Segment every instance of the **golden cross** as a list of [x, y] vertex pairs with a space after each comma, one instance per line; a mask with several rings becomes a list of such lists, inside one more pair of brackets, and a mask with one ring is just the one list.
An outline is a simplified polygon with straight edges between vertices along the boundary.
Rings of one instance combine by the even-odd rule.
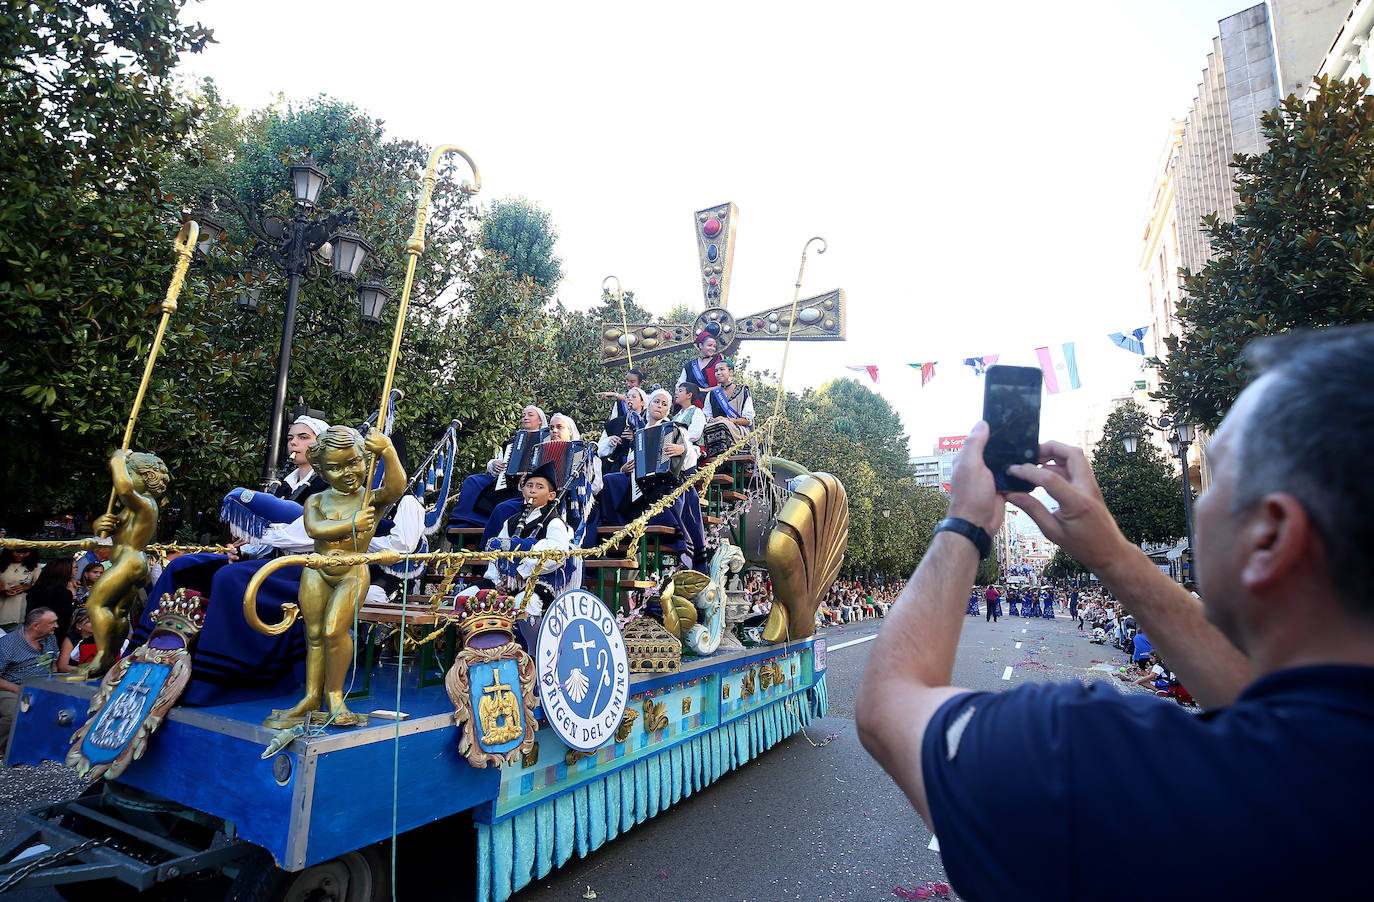
[[739, 340], [787, 340], [790, 324], [792, 341], [833, 341], [845, 339], [845, 294], [840, 288], [796, 303], [796, 324], [790, 323], [794, 306], [791, 302], [737, 319], [727, 309], [738, 209], [731, 202], [695, 212], [693, 223], [698, 249], [705, 308], [692, 325], [603, 323], [600, 337], [602, 365], [610, 367], [627, 365], [630, 354], [644, 359], [678, 352], [685, 357], [693, 352], [696, 336], [705, 330], [716, 336], [718, 352], [725, 353]]

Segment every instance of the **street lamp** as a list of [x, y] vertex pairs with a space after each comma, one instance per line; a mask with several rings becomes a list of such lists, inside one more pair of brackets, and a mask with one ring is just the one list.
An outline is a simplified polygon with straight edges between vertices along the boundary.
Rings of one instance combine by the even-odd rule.
[[[241, 311], [252, 312], [259, 308], [266, 265], [279, 270], [287, 276], [287, 294], [263, 478], [264, 486], [276, 478], [280, 460], [285, 400], [301, 278], [317, 279], [321, 266], [332, 265], [338, 281], [354, 282], [374, 247], [350, 228], [358, 217], [351, 205], [326, 216], [316, 214], [316, 205], [327, 174], [308, 158], [289, 167], [295, 207], [289, 219], [273, 214], [256, 215], [229, 190], [215, 185], [202, 193], [200, 207], [191, 212], [208, 238], [197, 245], [207, 255], [227, 230], [215, 215], [221, 206], [236, 214], [257, 240], [248, 255], [249, 263], [243, 275], [244, 286], [234, 300]], [[369, 281], [359, 288], [360, 318], [367, 323], [379, 322], [390, 290], [381, 282]]]
[[[1196, 433], [1193, 425], [1184, 421], [1176, 421], [1167, 416], [1162, 416], [1156, 420], [1147, 416], [1143, 417], [1145, 424], [1165, 434], [1173, 456], [1180, 460], [1182, 473], [1182, 483], [1189, 555], [1191, 563], [1190, 577], [1195, 583], [1197, 578], [1197, 567], [1194, 546], [1191, 513], [1192, 498], [1188, 470], [1187, 449], [1195, 441]], [[1135, 454], [1139, 446], [1140, 436], [1129, 429], [1122, 436], [1123, 446], [1128, 454]]]
[[886, 519], [890, 519], [892, 512], [889, 506], [885, 505], [881, 511], [882, 516]]

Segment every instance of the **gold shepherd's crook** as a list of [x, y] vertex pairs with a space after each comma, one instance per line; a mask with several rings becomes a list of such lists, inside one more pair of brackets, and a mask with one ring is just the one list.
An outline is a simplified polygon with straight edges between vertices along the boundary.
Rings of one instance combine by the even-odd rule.
[[622, 319], [627, 357], [627, 369], [633, 369], [633, 364], [627, 316], [620, 280], [614, 275], [609, 275], [603, 281], [602, 285], [603, 291], [607, 291], [607, 283], [614, 279], [617, 287], [616, 295], [622, 315]]
[[778, 392], [773, 419], [776, 420], [784, 398], [784, 380], [793, 329], [795, 323], [802, 281], [807, 255], [812, 242], [820, 242], [819, 254], [826, 253], [828, 245], [824, 238], [819, 236], [814, 236], [808, 240], [804, 246], [794, 293], [794, 299], [789, 319], [787, 337], [784, 347], [784, 353], [780, 368], [778, 379]]
[[[424, 235], [430, 201], [436, 182], [437, 167], [441, 157], [449, 153], [456, 153], [468, 162], [474, 174], [474, 182], [463, 181], [460, 186], [462, 193], [471, 196], [477, 194], [481, 186], [480, 173], [476, 164], [468, 153], [456, 145], [441, 145], [432, 152], [423, 178], [422, 189], [412, 234], [406, 243], [407, 267], [393, 337], [390, 355], [380, 401], [377, 428], [383, 429], [387, 417], [392, 386], [402, 340], [403, 330], [417, 262], [425, 247]], [[377, 461], [373, 460], [370, 466], [364, 497], [364, 506], [370, 503]]]
[[[154, 337], [140, 385], [137, 391], [123, 437], [120, 450], [129, 450], [136, 421], [150, 381], [155, 362], [159, 353], [161, 343], [171, 314], [177, 310], [177, 301], [198, 239], [199, 227], [197, 221], [189, 220], [182, 225], [174, 242], [177, 258], [172, 277], [161, 307], [161, 318]], [[106, 514], [113, 513], [117, 492], [112, 488]]]

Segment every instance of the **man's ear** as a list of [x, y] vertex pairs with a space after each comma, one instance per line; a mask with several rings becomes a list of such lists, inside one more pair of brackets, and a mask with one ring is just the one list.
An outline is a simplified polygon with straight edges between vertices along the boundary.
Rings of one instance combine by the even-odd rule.
[[1269, 589], [1289, 578], [1293, 572], [1312, 556], [1316, 530], [1307, 511], [1294, 495], [1284, 493], [1273, 493], [1263, 497], [1246, 518], [1241, 530], [1244, 560], [1241, 572], [1242, 581], [1249, 588], [1255, 590]]

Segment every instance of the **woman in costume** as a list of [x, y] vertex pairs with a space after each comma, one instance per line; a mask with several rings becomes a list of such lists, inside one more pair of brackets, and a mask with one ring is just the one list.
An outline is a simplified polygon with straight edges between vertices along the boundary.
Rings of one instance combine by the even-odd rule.
[[35, 551], [28, 549], [13, 549], [7, 548], [0, 552], [0, 627], [8, 633], [24, 621], [27, 609], [27, 593], [38, 578], [40, 568]]
[[705, 389], [714, 388], [716, 384], [716, 366], [723, 357], [717, 353], [717, 339], [711, 331], [703, 331], [696, 337], [697, 356], [688, 360], [684, 366], [677, 384], [692, 382]]
[[[664, 512], [669, 518], [668, 523], [676, 528], [679, 541], [674, 545], [684, 565], [704, 572], [708, 562], [699, 493], [694, 488], [686, 491]], [[656, 501], [675, 489], [677, 485], [665, 480], [643, 491], [637, 499], [633, 488], [623, 494], [619, 500], [619, 510], [626, 522], [635, 519]], [[685, 474], [695, 469], [698, 450], [683, 437], [685, 430], [683, 426], [676, 425], [677, 441], [665, 441], [664, 452], [668, 457], [683, 457], [682, 472]], [[657, 389], [649, 397], [649, 411], [647, 429], [668, 420], [672, 401], [666, 390]], [[623, 470], [633, 485], [634, 451], [631, 450]], [[607, 497], [607, 510], [613, 498]]]
[[1019, 616], [1018, 605], [1020, 601], [1018, 593], [1013, 589], [1007, 593], [1008, 616], [1011, 617]]
[[681, 383], [675, 389], [673, 421], [679, 428], [679, 434], [686, 447], [682, 473], [684, 479], [688, 478], [695, 472], [700, 455], [700, 450], [707, 418], [701, 407], [704, 393], [700, 386], [695, 383]]
[[[514, 440], [513, 436], [488, 463], [485, 472], [471, 475], [464, 480], [450, 516], [449, 527], [484, 527], [498, 506], [504, 502], [520, 499], [520, 493], [517, 481], [509, 479], [503, 489], [497, 489], [498, 480], [507, 470]], [[521, 430], [528, 432], [541, 432], [548, 428], [549, 422], [542, 409], [532, 404], [522, 410]]]
[[735, 369], [733, 361], [724, 357], [716, 364], [715, 373], [717, 385], [706, 393], [704, 409], [708, 419], [708, 424], [725, 423], [734, 441], [741, 439], [747, 431], [753, 429], [755, 418], [754, 406], [748, 387], [734, 381]]
[[597, 443], [597, 455], [603, 462], [603, 471], [609, 473], [619, 471], [623, 466], [633, 441], [634, 432], [644, 427], [648, 396], [637, 386], [627, 390], [623, 404], [626, 409], [625, 414], [608, 420]]
[[980, 613], [978, 604], [979, 594], [977, 587], [971, 588], [968, 607], [966, 615], [976, 616]]

